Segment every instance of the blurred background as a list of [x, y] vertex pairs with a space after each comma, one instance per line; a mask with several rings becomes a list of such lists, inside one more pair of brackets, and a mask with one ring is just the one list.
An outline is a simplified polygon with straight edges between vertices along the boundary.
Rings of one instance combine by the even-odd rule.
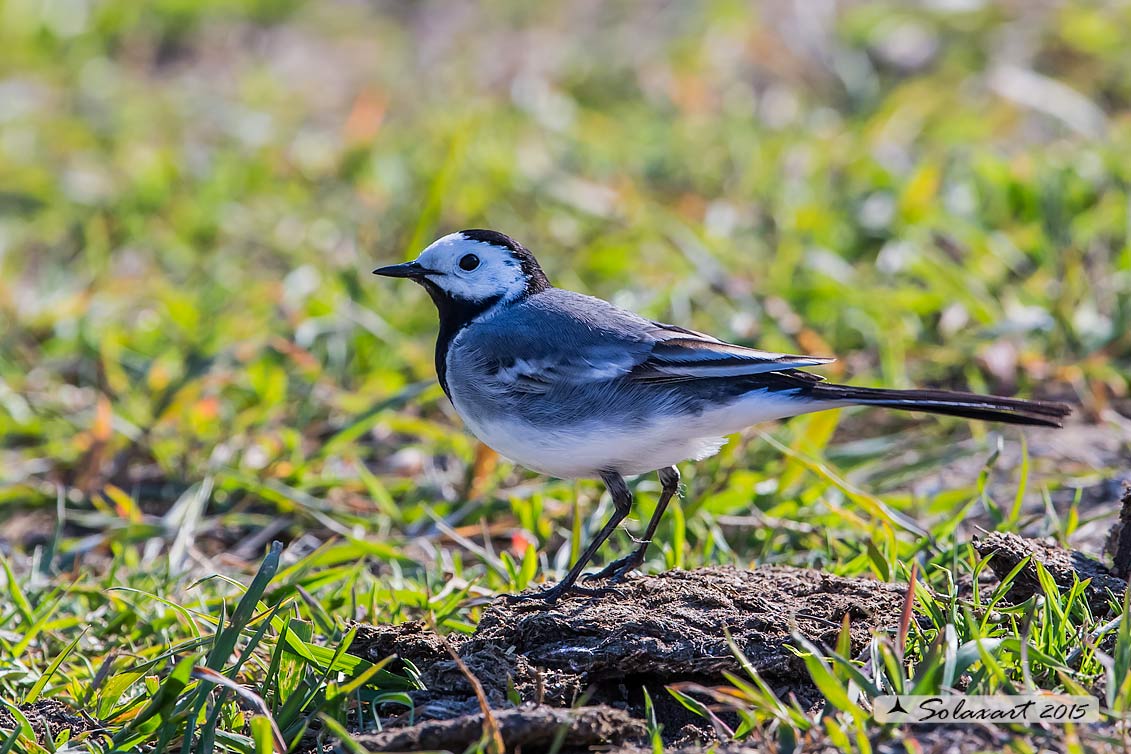
[[[246, 568], [273, 537], [286, 541], [292, 561], [333, 541], [353, 543], [319, 566], [375, 555], [374, 573], [502, 587], [515, 558], [550, 571], [574, 550], [584, 521], [603, 512], [597, 484], [544, 480], [493, 458], [464, 433], [433, 377], [434, 309], [420, 289], [371, 278], [372, 267], [412, 257], [438, 235], [468, 226], [500, 229], [533, 249], [556, 284], [608, 298], [647, 315], [767, 349], [840, 355], [826, 375], [860, 384], [940, 386], [1070, 400], [1080, 408], [1066, 431], [1021, 433], [953, 420], [849, 411], [750, 431], [713, 460], [686, 470], [687, 497], [668, 523], [652, 566], [759, 560], [815, 564], [851, 572], [886, 522], [851, 492], [865, 489], [908, 516], [952, 530], [960, 520], [1096, 542], [1131, 465], [1128, 372], [1131, 367], [1131, 54], [1129, 3], [938, 0], [919, 2], [300, 2], [296, 0], [5, 0], [0, 18], [0, 550], [20, 559], [46, 547], [65, 569], [131, 559], [171, 570]], [[648, 515], [655, 482], [642, 480], [640, 519]]]

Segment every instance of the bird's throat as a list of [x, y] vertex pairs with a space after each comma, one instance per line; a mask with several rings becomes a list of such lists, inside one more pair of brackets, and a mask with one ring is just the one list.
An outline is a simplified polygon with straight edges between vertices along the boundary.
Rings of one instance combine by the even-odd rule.
[[484, 299], [472, 300], [455, 297], [425, 278], [421, 283], [432, 299], [438, 311], [439, 317], [439, 330], [436, 347], [435, 362], [438, 379], [444, 392], [451, 398], [446, 378], [447, 366], [447, 354], [453, 340], [467, 325], [502, 301], [502, 295]]

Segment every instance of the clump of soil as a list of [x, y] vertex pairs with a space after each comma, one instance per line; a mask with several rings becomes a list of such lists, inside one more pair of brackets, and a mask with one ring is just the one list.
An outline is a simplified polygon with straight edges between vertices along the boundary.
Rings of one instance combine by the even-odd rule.
[[[704, 721], [683, 708], [663, 688], [675, 682], [724, 683], [723, 671], [744, 673], [726, 639], [728, 633], [753, 666], [786, 697], [790, 692], [805, 700], [818, 698], [801, 663], [788, 647], [795, 632], [816, 643], [832, 644], [848, 615], [854, 651], [861, 649], [875, 630], [892, 627], [897, 620], [906, 587], [862, 579], [848, 579], [805, 568], [767, 567], [749, 570], [715, 567], [639, 577], [617, 586], [617, 593], [596, 597], [569, 597], [548, 608], [538, 603], [509, 604], [500, 598], [485, 612], [474, 635], [449, 638], [456, 652], [481, 685], [491, 708], [509, 713], [508, 724], [523, 731], [522, 741], [533, 735], [558, 735], [565, 722], [550, 710], [586, 704], [596, 720], [607, 720], [607, 709], [637, 720], [644, 718], [643, 689], [648, 689], [669, 741], [712, 737]], [[366, 739], [376, 752], [386, 746], [404, 749], [412, 739], [423, 742], [427, 736], [446, 736], [444, 747], [458, 750], [480, 738], [483, 720], [469, 679], [449, 655], [443, 641], [420, 623], [361, 628], [350, 651], [376, 661], [395, 654], [419, 667], [426, 691], [414, 692], [415, 720], [427, 719], [410, 729], [393, 729], [379, 739]], [[610, 724], [604, 727], [606, 745], [640, 741], [642, 727]], [[510, 699], [515, 694], [527, 707], [514, 708]], [[573, 741], [575, 722], [569, 722], [567, 740]], [[578, 747], [585, 748], [584, 736], [577, 734]], [[393, 731], [411, 738], [392, 738]], [[436, 728], [436, 721], [451, 721]]]
[[1012, 601], [1019, 602], [1042, 592], [1037, 572], [1037, 564], [1044, 566], [1060, 588], [1070, 588], [1075, 580], [1091, 580], [1085, 594], [1095, 614], [1101, 617], [1109, 612], [1111, 605], [1120, 601], [1126, 588], [1126, 581], [1113, 575], [1103, 563], [1075, 550], [1068, 550], [1050, 542], [1022, 537], [1012, 533], [994, 532], [974, 542], [974, 548], [983, 557], [990, 556], [989, 565], [998, 579], [1005, 579], [1022, 560], [1029, 559], [1014, 579], [1007, 594]]
[[[83, 733], [97, 730], [101, 727], [96, 721], [85, 715], [81, 715], [60, 701], [49, 699], [45, 699], [29, 704], [19, 705], [18, 709], [31, 726], [37, 741], [52, 741], [60, 732], [70, 729], [73, 738]], [[20, 725], [7, 707], [0, 705], [0, 731], [13, 731]]]
[[1112, 528], [1105, 544], [1105, 551], [1111, 554], [1113, 560], [1112, 575], [1122, 579], [1127, 579], [1131, 574], [1131, 484], [1125, 483], [1122, 490], [1119, 520]]

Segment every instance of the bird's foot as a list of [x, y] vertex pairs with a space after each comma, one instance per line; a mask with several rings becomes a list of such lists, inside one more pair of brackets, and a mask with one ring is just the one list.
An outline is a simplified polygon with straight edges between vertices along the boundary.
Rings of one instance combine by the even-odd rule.
[[595, 588], [584, 587], [576, 584], [560, 583], [536, 592], [528, 592], [520, 594], [505, 595], [505, 599], [508, 604], [531, 603], [540, 603], [547, 607], [552, 606], [562, 597], [568, 595], [574, 595], [594, 597], [602, 596], [616, 591], [610, 586]]
[[633, 570], [641, 566], [644, 561], [643, 553], [639, 551], [633, 551], [632, 553], [610, 563], [598, 572], [583, 575], [583, 580], [587, 582], [607, 579], [610, 584], [615, 584], [620, 582]]

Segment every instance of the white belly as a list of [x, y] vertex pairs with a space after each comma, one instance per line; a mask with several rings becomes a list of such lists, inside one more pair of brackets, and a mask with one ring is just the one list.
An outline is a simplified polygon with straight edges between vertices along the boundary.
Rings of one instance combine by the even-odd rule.
[[673, 465], [685, 460], [705, 458], [717, 452], [725, 442], [725, 437], [690, 437], [677, 432], [618, 431], [594, 427], [569, 427], [552, 430], [540, 429], [519, 421], [468, 423], [468, 427], [476, 437], [505, 457], [520, 465], [541, 473], [560, 478], [595, 478], [604, 470], [613, 470], [624, 475], [636, 475]]
[[639, 475], [688, 460], [700, 460], [716, 453], [726, 443], [726, 436], [756, 423], [801, 414], [815, 409], [799, 402], [763, 394], [752, 394], [748, 399], [696, 416], [659, 417], [646, 425], [627, 427], [599, 421], [550, 428], [533, 425], [518, 416], [502, 416], [489, 419], [476, 418], [460, 407], [458, 399], [453, 402], [468, 428], [476, 437], [503, 456], [529, 469], [559, 478], [594, 478], [607, 469], [626, 475]]

